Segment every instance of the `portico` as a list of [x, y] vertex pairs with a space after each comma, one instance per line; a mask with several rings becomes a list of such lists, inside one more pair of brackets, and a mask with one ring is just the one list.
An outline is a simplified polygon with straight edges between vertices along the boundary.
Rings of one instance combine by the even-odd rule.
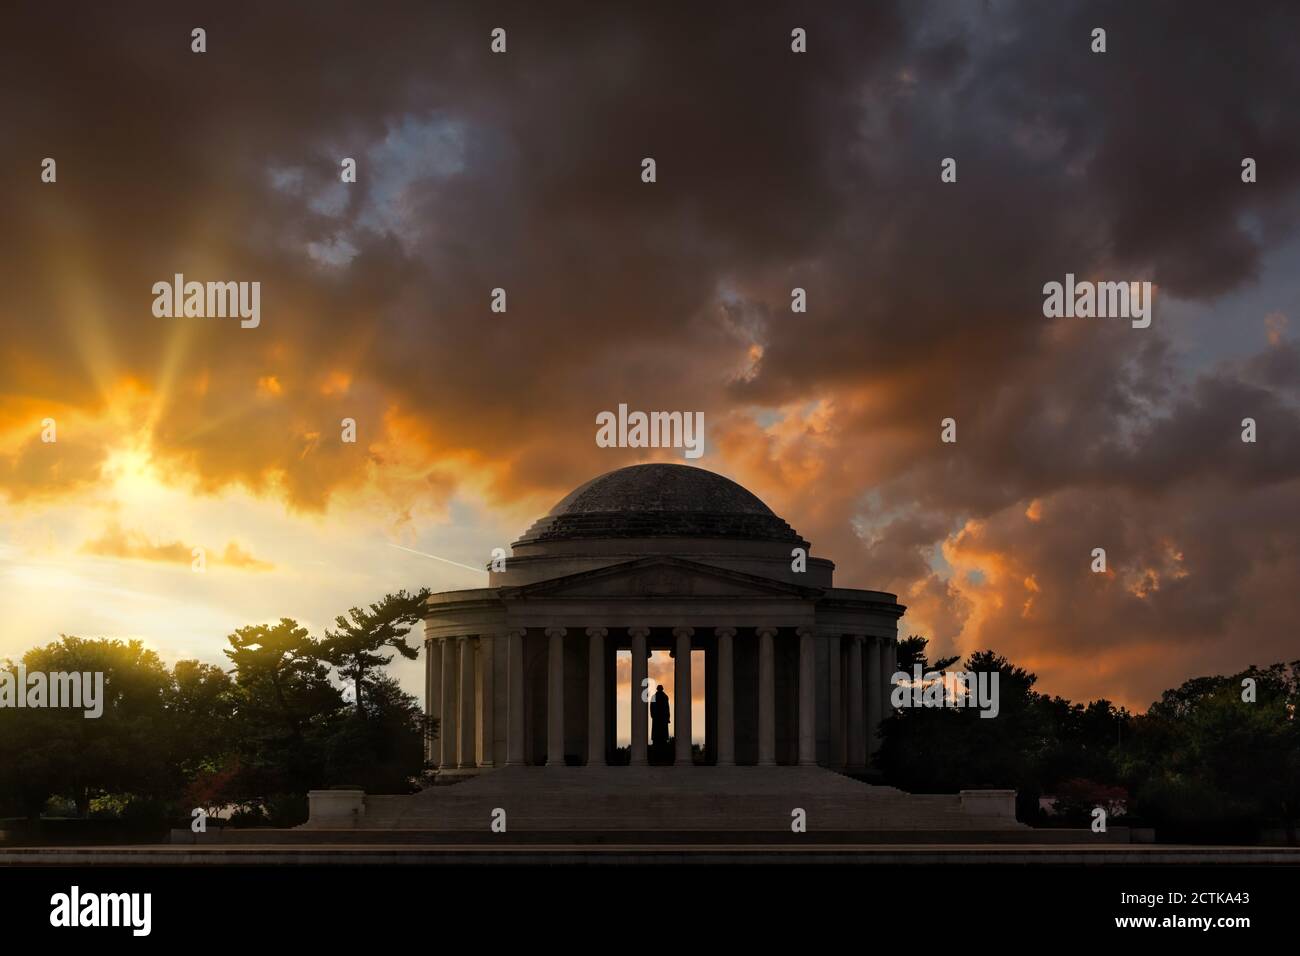
[[[686, 700], [704, 698], [704, 763], [720, 765], [811, 765], [855, 769], [866, 767], [869, 746], [889, 703], [884, 675], [893, 672], [894, 637], [820, 628], [815, 623], [721, 624], [707, 618], [683, 616], [681, 624], [523, 624], [470, 634], [428, 635], [426, 645], [432, 688], [439, 665], [443, 676], [429, 708], [443, 720], [440, 738], [431, 742], [430, 758], [442, 769], [470, 769], [509, 765], [570, 766], [616, 763], [616, 656], [621, 650], [632, 654], [631, 765], [648, 763], [648, 706], [639, 692], [648, 680], [646, 663], [652, 650], [671, 650], [675, 659], [676, 738], [675, 767], [692, 766], [690, 713]], [[691, 687], [690, 653], [699, 651], [705, 655], [705, 687]], [[495, 696], [489, 688], [499, 682], [507, 691]], [[508, 649], [501, 662], [495, 652], [499, 643]]]

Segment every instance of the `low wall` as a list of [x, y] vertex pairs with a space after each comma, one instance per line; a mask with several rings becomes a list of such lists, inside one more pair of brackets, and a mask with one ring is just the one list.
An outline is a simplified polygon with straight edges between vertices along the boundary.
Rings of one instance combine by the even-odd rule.
[[309, 790], [309, 820], [301, 826], [306, 829], [325, 828], [346, 828], [359, 826], [365, 815], [366, 793], [360, 789]]

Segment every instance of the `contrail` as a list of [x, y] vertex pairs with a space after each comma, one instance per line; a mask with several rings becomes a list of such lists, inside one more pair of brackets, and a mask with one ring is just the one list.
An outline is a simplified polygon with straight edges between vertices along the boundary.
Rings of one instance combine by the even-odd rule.
[[436, 560], [462, 568], [479, 573], [489, 573], [484, 569], [470, 566], [434, 555], [397, 545], [390, 542], [388, 546]]

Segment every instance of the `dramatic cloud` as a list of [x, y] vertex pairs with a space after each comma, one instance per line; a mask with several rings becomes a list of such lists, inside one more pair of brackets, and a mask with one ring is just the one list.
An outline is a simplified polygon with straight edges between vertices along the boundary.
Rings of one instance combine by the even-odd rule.
[[[126, 530], [113, 523], [98, 537], [85, 543], [80, 550], [85, 554], [190, 565], [195, 561], [194, 547], [178, 541], [156, 542], [139, 530]], [[237, 542], [229, 541], [223, 552], [213, 554], [212, 561], [234, 568], [255, 571], [271, 571], [274, 565], [256, 558]], [[204, 564], [208, 560], [204, 548]]]
[[[480, 521], [477, 548], [594, 474], [638, 459], [594, 446], [595, 413], [618, 406], [705, 411], [708, 466], [748, 484], [836, 563], [843, 583], [896, 590], [911, 608], [903, 624], [955, 652], [991, 646], [1040, 671], [1046, 690], [1138, 704], [1192, 673], [1284, 657], [1300, 512], [1300, 358], [1295, 341], [1300, 203], [1300, 11], [1283, 2], [1253, 4], [1250, 17], [1221, 3], [554, 4], [368, 4], [326, 3], [247, 10], [151, 5], [125, 21], [113, 10], [15, 12], [0, 65], [1, 195], [0, 497], [27, 516], [115, 501], [114, 464], [125, 454], [195, 501], [241, 494], [278, 505], [308, 528], [323, 518], [393, 529]], [[1042, 318], [1042, 288], [1065, 277], [1153, 281], [1156, 319], [1142, 331], [1121, 320]], [[153, 316], [151, 286], [174, 276], [262, 283], [261, 322]], [[140, 557], [159, 547], [110, 527], [96, 553]], [[266, 553], [251, 516], [231, 532]], [[1107, 548], [1110, 573], [1088, 572], [1092, 548]], [[232, 543], [226, 562], [270, 570]], [[507, 28], [508, 54], [490, 53], [489, 30]], [[1108, 29], [1108, 53], [1089, 52], [1092, 27]], [[190, 53], [189, 31], [205, 26], [209, 52]], [[808, 54], [790, 53], [792, 27], [807, 29]], [[939, 442], [940, 419], [956, 418], [958, 442]], [[177, 512], [162, 541], [192, 537]], [[38, 179], [45, 156], [58, 160], [57, 184]], [[957, 183], [939, 181], [942, 158], [957, 159]], [[658, 182], [640, 182], [642, 158], [656, 158]], [[1241, 182], [1242, 158], [1258, 161], [1258, 183]], [[790, 312], [792, 288], [807, 290], [808, 312]], [[357, 183], [339, 182], [344, 157], [357, 160]], [[40, 441], [45, 417], [58, 420], [58, 443]], [[507, 290], [508, 311], [489, 310], [492, 289]], [[1239, 440], [1245, 417], [1258, 422], [1257, 443]], [[343, 419], [356, 420], [357, 443], [342, 442]]]

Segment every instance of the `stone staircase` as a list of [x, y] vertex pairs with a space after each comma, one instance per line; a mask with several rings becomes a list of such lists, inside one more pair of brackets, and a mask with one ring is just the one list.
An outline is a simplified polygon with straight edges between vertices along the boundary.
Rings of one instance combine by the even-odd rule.
[[868, 785], [820, 767], [565, 767], [508, 767], [490, 771], [451, 786], [431, 788], [414, 795], [365, 797], [364, 811], [356, 820], [356, 829], [455, 832], [488, 832], [496, 808], [505, 809], [508, 832], [753, 832], [790, 833], [793, 809], [804, 809], [809, 832], [900, 831], [950, 832], [1029, 831], [1011, 817], [995, 811], [989, 801], [967, 800], [958, 795], [914, 795], [889, 787]]

